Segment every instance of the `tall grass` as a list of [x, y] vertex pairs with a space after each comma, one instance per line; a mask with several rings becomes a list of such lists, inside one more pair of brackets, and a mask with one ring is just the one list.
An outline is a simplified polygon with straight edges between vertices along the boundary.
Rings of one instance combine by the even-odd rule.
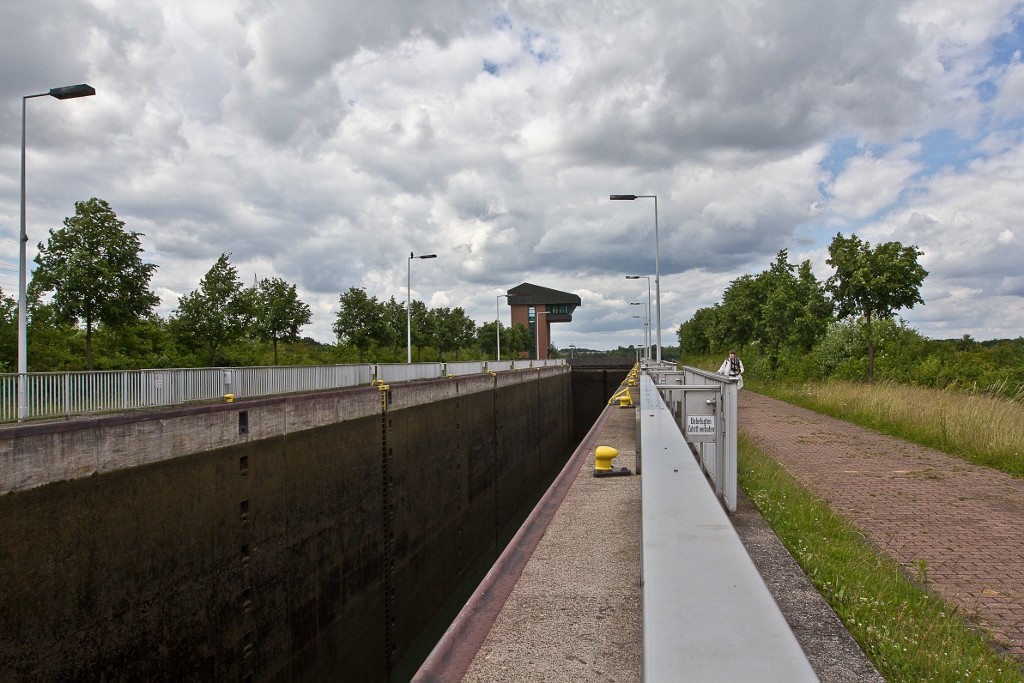
[[755, 391], [960, 457], [974, 463], [991, 467], [1024, 478], [1024, 404], [1012, 399], [990, 394], [888, 383], [868, 383], [834, 381], [798, 386], [751, 381], [746, 385]]
[[739, 483], [820, 592], [825, 597], [878, 670], [890, 683], [928, 681], [1024, 682], [1018, 663], [992, 651], [984, 637], [960, 618], [954, 608], [919, 583], [911, 581], [899, 565], [867, 543], [862, 533], [796, 482], [778, 463], [764, 455], [751, 440], [739, 435]]

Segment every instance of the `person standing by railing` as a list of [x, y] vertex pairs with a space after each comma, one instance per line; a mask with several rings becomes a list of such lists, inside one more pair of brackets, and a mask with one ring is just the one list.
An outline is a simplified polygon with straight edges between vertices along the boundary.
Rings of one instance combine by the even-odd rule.
[[737, 379], [737, 390], [743, 389], [743, 380], [742, 375], [744, 368], [742, 361], [737, 356], [735, 350], [730, 350], [728, 358], [723, 363], [717, 373], [733, 378]]

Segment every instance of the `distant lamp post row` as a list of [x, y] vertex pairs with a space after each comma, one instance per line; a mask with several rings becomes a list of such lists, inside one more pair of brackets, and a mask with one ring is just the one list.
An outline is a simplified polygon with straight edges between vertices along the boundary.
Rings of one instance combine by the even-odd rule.
[[411, 261], [414, 259], [429, 259], [436, 258], [437, 254], [432, 254], [416, 256], [411, 251], [407, 261], [407, 362], [412, 363], [411, 356]]
[[632, 201], [639, 198], [654, 198], [655, 220], [655, 277], [656, 311], [658, 320], [657, 331], [657, 355], [656, 360], [661, 363], [662, 355], [661, 332], [662, 323], [660, 301], [660, 274], [658, 220], [657, 195], [610, 195], [610, 200]]
[[647, 304], [648, 326], [648, 338], [647, 343], [648, 347], [647, 358], [650, 359], [650, 354], [649, 350], [650, 344], [650, 331], [653, 330], [652, 319], [652, 309], [651, 286], [651, 277], [649, 276], [629, 275], [631, 276], [625, 276], [626, 279], [633, 280], [646, 279], [648, 286], [648, 300]]
[[18, 320], [18, 406], [17, 415], [19, 421], [28, 418], [27, 383], [27, 302], [26, 296], [27, 282], [26, 251], [27, 244], [26, 223], [26, 104], [28, 99], [50, 96], [60, 100], [72, 99], [96, 95], [95, 89], [87, 84], [52, 88], [46, 93], [23, 96], [22, 109], [20, 224], [19, 253], [19, 297]]

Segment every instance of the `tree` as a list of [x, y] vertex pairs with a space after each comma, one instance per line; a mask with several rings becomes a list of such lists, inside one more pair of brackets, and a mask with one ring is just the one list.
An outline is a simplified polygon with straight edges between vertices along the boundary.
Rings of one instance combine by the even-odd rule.
[[297, 298], [296, 286], [280, 278], [264, 278], [252, 290], [252, 332], [254, 337], [264, 342], [269, 341], [273, 342], [274, 365], [278, 365], [278, 341], [297, 341], [299, 337], [299, 329], [312, 321], [309, 306]]
[[230, 253], [223, 253], [201, 280], [199, 288], [179, 299], [178, 307], [172, 315], [170, 325], [175, 337], [188, 347], [204, 349], [210, 353], [210, 367], [216, 366], [216, 353], [219, 348], [241, 337], [248, 326], [251, 313], [251, 297], [244, 292], [236, 270], [229, 262]]
[[351, 286], [348, 291], [341, 294], [339, 298], [340, 308], [333, 329], [339, 341], [349, 343], [356, 347], [359, 353], [359, 362], [362, 363], [364, 353], [375, 339], [380, 337], [383, 322], [381, 307], [376, 297], [369, 297], [363, 289]]
[[476, 327], [474, 321], [467, 317], [464, 310], [460, 306], [453, 309], [443, 307], [430, 310], [430, 314], [432, 339], [431, 344], [441, 353], [455, 352], [457, 361], [459, 350], [472, 344], [475, 336]]
[[422, 348], [431, 344], [435, 335], [434, 331], [435, 317], [427, 307], [425, 303], [417, 300], [413, 300], [410, 306], [412, 327], [411, 328], [411, 344], [417, 348], [417, 362], [419, 361]]
[[399, 347], [406, 339], [407, 314], [404, 304], [396, 300], [392, 295], [389, 300], [381, 303], [381, 311], [382, 323], [377, 342], [379, 346], [386, 347], [390, 346], [393, 351], [393, 362], [397, 362], [397, 355]]
[[749, 275], [743, 275], [730, 283], [723, 294], [719, 315], [714, 319], [717, 324], [717, 337], [722, 345], [734, 345], [742, 348], [756, 339], [756, 329], [760, 310], [766, 299], [766, 295], [763, 278]]
[[[496, 357], [497, 349], [497, 327], [500, 323], [497, 321], [491, 321], [482, 324], [476, 331], [475, 342], [486, 355], [488, 359]], [[504, 350], [509, 350], [507, 343], [507, 328], [503, 325], [500, 327]]]
[[712, 345], [716, 338], [717, 315], [720, 309], [716, 306], [698, 309], [691, 318], [680, 326], [677, 333], [681, 350], [687, 354], [698, 355], [707, 354], [712, 351]]
[[150, 313], [160, 299], [149, 290], [149, 282], [157, 266], [141, 259], [140, 233], [127, 230], [106, 201], [96, 198], [75, 203], [76, 216], [65, 218], [62, 229], [49, 231], [47, 243], [38, 245], [39, 252], [35, 258], [38, 267], [34, 276], [43, 292], [53, 292], [52, 302], [61, 318], [74, 324], [85, 323], [87, 369], [93, 370], [92, 333], [97, 323], [113, 326], [124, 325]]
[[475, 322], [465, 314], [464, 308], [456, 307], [452, 312], [452, 321], [451, 328], [453, 331], [456, 357], [457, 362], [460, 349], [471, 347], [475, 340], [477, 327]]
[[12, 297], [6, 295], [0, 289], [0, 372], [11, 372], [16, 370], [18, 306], [17, 301]]
[[913, 308], [915, 304], [923, 304], [919, 289], [928, 273], [916, 260], [923, 254], [915, 245], [905, 246], [895, 241], [877, 245], [874, 249], [854, 234], [847, 239], [839, 232], [829, 246], [830, 257], [826, 262], [837, 270], [826, 282], [826, 288], [833, 296], [839, 317], [864, 316], [868, 346], [868, 379], [873, 382], [874, 362], [874, 342], [872, 334], [872, 320], [890, 320], [901, 308]]
[[520, 322], [512, 325], [502, 337], [503, 350], [507, 346], [507, 350], [512, 353], [513, 358], [517, 357], [519, 353], [531, 351], [533, 346], [533, 339], [527, 326]]

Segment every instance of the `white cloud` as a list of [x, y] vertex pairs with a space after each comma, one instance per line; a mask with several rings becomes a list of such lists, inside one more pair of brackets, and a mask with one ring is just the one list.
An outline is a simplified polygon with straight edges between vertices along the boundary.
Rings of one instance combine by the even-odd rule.
[[881, 158], [876, 158], [869, 152], [849, 160], [844, 170], [835, 180], [830, 188], [833, 199], [830, 204], [837, 220], [841, 222], [870, 217], [894, 203], [910, 178], [921, 170], [921, 165], [910, 160], [920, 152], [920, 144], [911, 143], [897, 145]]
[[[991, 38], [1013, 26], [1013, 3], [891, 2], [884, 0], [642, 3], [605, 0], [572, 4], [514, 1], [486, 6], [465, 2], [223, 2], [12, 0], [0, 9], [9, 36], [0, 49], [0, 237], [0, 260], [12, 261], [17, 229], [20, 95], [67, 83], [91, 82], [98, 97], [62, 103], [45, 98], [29, 103], [29, 232], [33, 243], [73, 211], [74, 200], [103, 196], [144, 239], [147, 255], [162, 266], [154, 281], [166, 314], [221, 252], [230, 252], [244, 277], [278, 275], [295, 282], [315, 314], [308, 332], [327, 341], [338, 292], [356, 284], [379, 296], [404, 298], [406, 254], [435, 251], [440, 258], [414, 272], [415, 294], [436, 304], [462, 305], [480, 321], [493, 317], [494, 295], [524, 280], [579, 292], [585, 301], [573, 324], [559, 328], [555, 338], [592, 346], [634, 339], [621, 275], [653, 272], [653, 209], [649, 201], [609, 203], [608, 193], [659, 194], [665, 333], [699, 306], [712, 304], [731, 277], [766, 265], [780, 247], [821, 256], [821, 245], [799, 226], [832, 221], [854, 228], [881, 211], [866, 233], [918, 240], [927, 253], [930, 291], [940, 298], [957, 286], [982, 303], [974, 307], [929, 302], [929, 330], [958, 325], [964, 313], [1015, 300], [1016, 254], [1019, 217], [1012, 201], [1020, 141], [1011, 133], [994, 131], [976, 145], [992, 159], [917, 181], [919, 137], [936, 126], [971, 132], [989, 114], [1008, 121], [1021, 111], [1020, 68], [988, 65]], [[888, 152], [876, 157], [865, 147], [834, 180], [819, 167], [833, 139], [851, 136], [886, 145]], [[998, 98], [982, 103], [975, 90], [985, 78], [997, 84]], [[995, 328], [975, 315], [976, 337]]]

